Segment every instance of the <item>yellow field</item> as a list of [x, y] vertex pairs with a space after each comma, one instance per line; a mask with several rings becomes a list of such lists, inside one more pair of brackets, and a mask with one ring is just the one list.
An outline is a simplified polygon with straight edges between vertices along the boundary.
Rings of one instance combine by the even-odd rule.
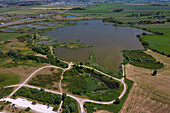
[[156, 59], [160, 61], [164, 64], [165, 67], [162, 69], [158, 70], [158, 72], [156, 76], [152, 76], [151, 73], [154, 71], [152, 70], [146, 69], [138, 67], [133, 66], [129, 64], [125, 66], [125, 70], [126, 72], [127, 78], [134, 81], [135, 83], [129, 94], [127, 99], [121, 111], [121, 113], [132, 113], [136, 112], [141, 113], [170, 113], [170, 58], [148, 50], [146, 53], [151, 55]]

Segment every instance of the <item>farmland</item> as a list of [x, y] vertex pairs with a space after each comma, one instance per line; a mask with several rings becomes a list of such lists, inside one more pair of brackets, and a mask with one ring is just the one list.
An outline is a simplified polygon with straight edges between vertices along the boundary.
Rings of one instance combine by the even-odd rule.
[[[69, 12], [72, 13], [76, 13], [81, 14], [92, 15], [101, 16], [118, 17], [122, 17], [127, 16], [133, 13], [144, 13], [148, 12], [161, 11], [159, 10], [163, 11], [168, 12], [168, 11], [170, 7], [168, 6], [164, 6], [158, 7], [147, 5], [136, 5], [120, 4], [96, 4], [94, 5], [85, 7], [85, 10], [73, 10]], [[123, 7], [123, 11], [121, 12], [112, 12], [112, 10], [117, 9], [122, 9]]]
[[[126, 70], [127, 78], [134, 81], [135, 83], [130, 94], [129, 95], [125, 104], [121, 112], [132, 112], [138, 110], [143, 112], [145, 111], [160, 112], [164, 111], [168, 112], [170, 110], [169, 107], [169, 84], [166, 84], [170, 82], [168, 81], [169, 77], [168, 74], [169, 76], [170, 70], [169, 72], [170, 67], [169, 62], [170, 64], [170, 59], [165, 56], [159, 54], [149, 50], [145, 52], [150, 55], [151, 55], [158, 60], [158, 59], [166, 66], [162, 69], [159, 69], [157, 75], [153, 77], [151, 74], [153, 72], [152, 70], [136, 67], [129, 64], [126, 66]], [[134, 105], [140, 107], [133, 107]], [[160, 106], [161, 107], [156, 107], [156, 106]], [[150, 104], [145, 104], [148, 103]]]
[[154, 50], [152, 51], [158, 52], [164, 55], [168, 56], [170, 54], [170, 50], [169, 48], [170, 44], [169, 41], [170, 43], [169, 35], [170, 37], [169, 30], [170, 32], [169, 28], [149, 28], [151, 29], [147, 29], [154, 32], [160, 32], [164, 34], [164, 35], [151, 34], [144, 36], [146, 35], [142, 35], [141, 38], [142, 40], [147, 42], [149, 44], [148, 47], [148, 48]]

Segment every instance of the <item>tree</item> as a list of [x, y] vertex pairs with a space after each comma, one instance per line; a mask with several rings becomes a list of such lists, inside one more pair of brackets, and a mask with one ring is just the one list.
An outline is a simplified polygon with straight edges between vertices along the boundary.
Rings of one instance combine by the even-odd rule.
[[53, 109], [53, 111], [57, 111], [58, 110], [58, 106], [56, 104]]
[[153, 70], [155, 71], [151, 74], [154, 76], [157, 74], [157, 70]]
[[83, 62], [80, 62], [80, 65], [83, 65]]
[[76, 107], [75, 109], [75, 104], [71, 103], [69, 106], [70, 112], [71, 112], [75, 111]]
[[54, 103], [56, 104], [60, 104], [61, 102], [61, 97], [59, 96], [57, 96]]
[[54, 71], [55, 68], [51, 68], [50, 71]]
[[0, 48], [0, 55], [4, 54], [2, 50]]
[[102, 101], [104, 99], [101, 97], [100, 96], [99, 101]]
[[41, 88], [40, 91], [45, 92], [44, 88]]
[[24, 110], [28, 112], [28, 111], [32, 108], [28, 107]]
[[12, 56], [16, 55], [15, 51], [11, 49], [11, 50], [8, 51], [7, 55], [11, 57]]
[[31, 103], [34, 105], [37, 103], [34, 101]]
[[63, 93], [62, 96], [62, 100], [63, 100], [67, 97], [66, 93]]
[[80, 38], [79, 37], [76, 41], [76, 42], [80, 42]]
[[94, 106], [93, 111], [97, 111], [98, 109], [99, 108], [95, 107]]
[[117, 98], [113, 103], [115, 104], [119, 104], [120, 102], [121, 101]]

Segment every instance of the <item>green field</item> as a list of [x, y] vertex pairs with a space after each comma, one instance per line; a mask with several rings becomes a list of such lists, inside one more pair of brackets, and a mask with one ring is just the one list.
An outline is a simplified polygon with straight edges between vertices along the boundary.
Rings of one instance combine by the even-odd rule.
[[[140, 5], [124, 4], [95, 4], [90, 6], [84, 7], [86, 10], [73, 10], [69, 12], [71, 13], [86, 14], [90, 15], [93, 14], [97, 14], [97, 16], [99, 15], [103, 16], [107, 16], [111, 17], [118, 16], [118, 17], [127, 16], [133, 13], [142, 13], [160, 11], [160, 10], [165, 12], [169, 12], [167, 11], [170, 10], [170, 6], [156, 6], [144, 5]], [[123, 8], [123, 11], [121, 12], [112, 12], [112, 10], [116, 9], [120, 9]]]
[[4, 41], [12, 39], [14, 39], [20, 36], [24, 36], [26, 34], [20, 33], [0, 33], [0, 41]]
[[54, 9], [57, 11], [60, 11], [55, 9], [59, 9], [64, 9], [76, 7], [76, 6], [59, 5], [57, 6], [26, 6], [11, 8], [12, 7], [8, 8], [1, 8], [0, 10], [0, 14], [38, 14], [46, 12], [44, 11], [49, 12], [49, 9], [51, 11], [55, 11], [50, 9]]
[[0, 87], [5, 86], [17, 84], [20, 82], [20, 78], [22, 78], [20, 76], [11, 72], [4, 72], [6, 73], [1, 72], [0, 75]]
[[[170, 29], [170, 22], [166, 22], [165, 24], [149, 24], [149, 25], [146, 24], [146, 25], [137, 25], [138, 27], [140, 27], [140, 28], [148, 28], [152, 30], [154, 28], [156, 30], [155, 28], [167, 28]], [[159, 29], [157, 29], [157, 31], [159, 31]], [[160, 30], [161, 30], [161, 29]]]
[[164, 55], [170, 56], [170, 37], [169, 39], [170, 35], [170, 29], [168, 28], [150, 28], [146, 30], [150, 30], [154, 32], [159, 32], [165, 34], [163, 35], [152, 34], [144, 35], [140, 35], [140, 36], [142, 40], [147, 42], [148, 44], [147, 48], [148, 46], [148, 48], [154, 50], [152, 51], [158, 52]]

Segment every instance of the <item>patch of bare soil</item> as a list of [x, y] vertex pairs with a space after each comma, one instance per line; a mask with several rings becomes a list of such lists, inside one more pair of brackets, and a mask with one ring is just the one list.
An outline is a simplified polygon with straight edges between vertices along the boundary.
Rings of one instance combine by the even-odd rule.
[[125, 103], [124, 104], [124, 105], [121, 110], [120, 113], [170, 113], [170, 106], [162, 102], [160, 102], [156, 99], [160, 97], [157, 97], [157, 95], [155, 95], [151, 92], [147, 90], [149, 89], [141, 88], [139, 85], [135, 84], [134, 85], [131, 90]]
[[127, 99], [122, 109], [121, 108], [121, 113], [132, 113], [136, 112], [147, 113], [170, 113], [170, 69], [170, 58], [167, 57], [154, 52], [150, 50], [149, 49], [146, 53], [151, 55], [156, 59], [164, 64], [165, 67], [163, 68], [158, 70], [158, 72], [156, 76], [152, 76], [153, 70], [151, 70], [134, 66], [127, 64], [125, 67], [125, 72], [127, 76], [127, 78], [135, 82], [135, 83], [129, 94]]
[[95, 112], [92, 113], [111, 113], [111, 112], [104, 110], [98, 110]]
[[35, 56], [38, 56], [46, 58], [48, 57], [45, 55], [40, 54], [36, 54]]

